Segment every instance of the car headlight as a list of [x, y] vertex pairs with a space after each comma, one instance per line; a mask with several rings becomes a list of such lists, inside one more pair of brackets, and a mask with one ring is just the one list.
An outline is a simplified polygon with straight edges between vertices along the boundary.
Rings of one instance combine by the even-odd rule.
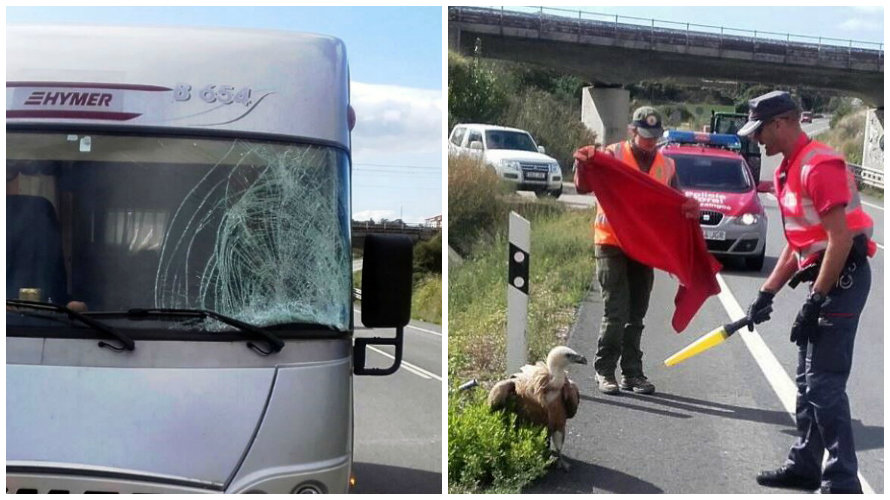
[[561, 171], [558, 163], [553, 163], [549, 165], [549, 169], [550, 173], [560, 173]]
[[508, 170], [513, 170], [518, 171], [521, 169], [519, 161], [513, 160], [501, 160], [500, 163], [501, 167]]
[[739, 224], [746, 225], [751, 225], [755, 224], [760, 221], [760, 216], [756, 214], [750, 213], [745, 213], [737, 220]]

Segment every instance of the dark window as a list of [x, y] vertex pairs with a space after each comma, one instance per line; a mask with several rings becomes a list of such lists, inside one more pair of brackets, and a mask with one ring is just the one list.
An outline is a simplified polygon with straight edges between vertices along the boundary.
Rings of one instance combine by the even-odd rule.
[[746, 173], [747, 169], [743, 160], [739, 159], [686, 155], [669, 155], [676, 163], [677, 176], [681, 188], [722, 192], [746, 192], [751, 190], [754, 186]]

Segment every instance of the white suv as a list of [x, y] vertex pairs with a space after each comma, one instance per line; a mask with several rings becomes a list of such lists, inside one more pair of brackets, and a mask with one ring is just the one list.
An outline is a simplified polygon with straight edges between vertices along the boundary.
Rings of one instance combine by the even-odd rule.
[[484, 124], [458, 124], [453, 129], [449, 138], [449, 153], [469, 155], [480, 157], [483, 164], [494, 170], [501, 179], [516, 185], [516, 189], [533, 191], [539, 196], [547, 194], [556, 198], [562, 194], [562, 173], [558, 162], [553, 158], [544, 154], [545, 150], [543, 146], [537, 146], [531, 135], [526, 131], [518, 129]]

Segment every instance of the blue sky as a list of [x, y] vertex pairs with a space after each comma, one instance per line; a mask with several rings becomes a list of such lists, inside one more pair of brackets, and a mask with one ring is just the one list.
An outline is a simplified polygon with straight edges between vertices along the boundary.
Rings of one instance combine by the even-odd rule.
[[352, 83], [352, 103], [357, 115], [357, 123], [353, 133], [353, 212], [356, 219], [371, 217], [393, 219], [401, 217], [408, 222], [417, 222], [442, 213], [442, 115], [445, 108], [442, 89], [442, 9], [437, 6], [420, 8], [398, 7], [10, 7], [6, 8], [7, 24], [67, 23], [202, 26], [272, 29], [320, 33], [338, 37], [346, 43]]

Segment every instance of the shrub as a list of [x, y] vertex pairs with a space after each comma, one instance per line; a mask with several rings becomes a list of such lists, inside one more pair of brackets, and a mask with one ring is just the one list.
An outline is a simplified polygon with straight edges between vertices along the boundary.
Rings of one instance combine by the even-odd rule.
[[441, 324], [442, 320], [442, 281], [441, 274], [431, 274], [425, 275], [415, 284], [412, 297], [412, 318], [436, 324]]
[[491, 412], [484, 400], [484, 392], [477, 389], [471, 394], [452, 395], [449, 399], [448, 416], [448, 449], [449, 493], [456, 493], [519, 493], [522, 486], [545, 474], [550, 461], [545, 428], [526, 425], [517, 425], [515, 414], [504, 412]]
[[479, 239], [485, 237], [492, 232], [495, 225], [502, 225], [506, 216], [506, 207], [500, 196], [508, 190], [499, 180], [496, 174], [489, 169], [482, 168], [477, 160], [467, 156], [450, 156], [448, 164], [448, 223], [449, 245], [463, 255], [468, 254]]
[[429, 240], [418, 242], [414, 247], [414, 267], [415, 273], [437, 273], [441, 274], [442, 270], [442, 233], [438, 232], [434, 237]]
[[448, 60], [448, 94], [449, 130], [457, 123], [464, 122], [496, 123], [503, 109], [507, 94], [502, 83], [486, 62], [476, 59], [470, 59], [449, 51]]

